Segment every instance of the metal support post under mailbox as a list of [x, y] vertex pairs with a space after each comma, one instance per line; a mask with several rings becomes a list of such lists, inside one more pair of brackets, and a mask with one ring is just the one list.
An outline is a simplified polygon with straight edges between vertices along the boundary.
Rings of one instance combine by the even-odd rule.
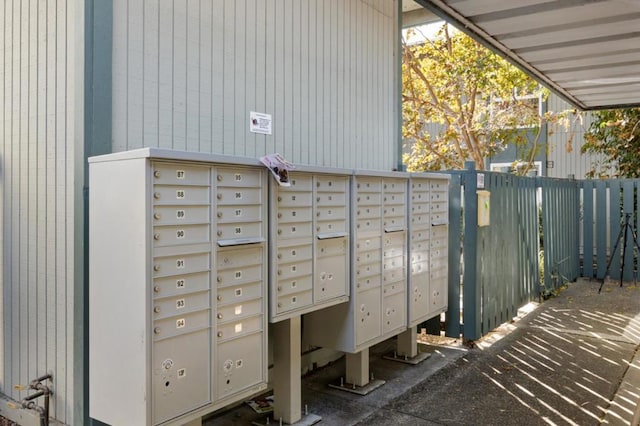
[[464, 326], [463, 335], [466, 340], [474, 340], [481, 337], [481, 291], [478, 279], [477, 268], [478, 247], [477, 226], [477, 175], [474, 162], [470, 161], [465, 163], [466, 169], [464, 187], [464, 262], [465, 265], [463, 281], [464, 283], [463, 293], [464, 307], [463, 318]]
[[300, 420], [302, 416], [301, 407], [301, 316], [295, 316], [291, 318], [275, 323], [273, 327], [274, 331], [274, 363], [273, 372], [274, 402], [274, 420], [282, 419], [284, 423], [291, 424]]

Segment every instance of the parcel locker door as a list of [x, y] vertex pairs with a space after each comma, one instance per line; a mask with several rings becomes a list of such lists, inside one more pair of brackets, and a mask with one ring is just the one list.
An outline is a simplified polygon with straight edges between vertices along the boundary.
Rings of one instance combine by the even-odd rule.
[[211, 402], [210, 369], [210, 332], [208, 328], [197, 332], [182, 335], [160, 341], [153, 344], [152, 353], [152, 390], [153, 418], [155, 424], [166, 421]]
[[[431, 308], [430, 301], [429, 272], [413, 273], [411, 277], [411, 285], [409, 297], [410, 311], [410, 315], [409, 322], [412, 323], [428, 314]], [[412, 265], [412, 269], [417, 266], [418, 265]]]
[[327, 300], [343, 296], [347, 294], [348, 277], [347, 276], [347, 260], [348, 256], [347, 241], [346, 237], [317, 240], [317, 254], [314, 291], [314, 297], [315, 301]]
[[352, 295], [353, 299], [353, 304], [355, 312], [355, 335], [356, 345], [358, 346], [378, 337], [381, 335], [381, 320], [380, 316], [381, 310], [381, 290], [379, 287], [366, 291], [357, 293], [356, 295]]
[[383, 298], [382, 305], [382, 332], [385, 334], [401, 327], [406, 327], [406, 323], [407, 319], [406, 314], [406, 307], [407, 305], [405, 292], [402, 291]]
[[218, 354], [216, 361], [217, 364], [215, 373], [217, 399], [222, 399], [239, 392], [261, 382], [262, 381], [263, 361], [263, 337], [262, 333], [256, 333], [240, 338], [231, 340], [221, 344], [217, 348]]

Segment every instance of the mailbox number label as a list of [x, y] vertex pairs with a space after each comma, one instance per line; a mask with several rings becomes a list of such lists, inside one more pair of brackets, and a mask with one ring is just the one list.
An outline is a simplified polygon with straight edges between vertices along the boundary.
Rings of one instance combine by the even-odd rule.
[[179, 329], [184, 328], [186, 325], [186, 320], [183, 318], [181, 318], [176, 320], [176, 328]]
[[176, 190], [176, 198], [179, 199], [184, 199], [185, 197], [185, 191], [183, 190]]
[[176, 218], [179, 219], [184, 219], [185, 217], [185, 210], [179, 209], [180, 210], [176, 210]]
[[176, 170], [176, 178], [179, 179], [184, 179], [185, 177], [185, 171], [183, 170]]
[[235, 195], [235, 199], [242, 199], [242, 193], [240, 192], [236, 192]]
[[179, 269], [184, 269], [185, 265], [185, 263], [184, 259], [180, 259], [176, 260], [176, 268]]
[[235, 279], [239, 279], [242, 278], [242, 271], [236, 271], [235, 274]]
[[185, 231], [183, 230], [177, 230], [176, 233], [176, 237], [177, 239], [181, 239], [185, 238]]
[[235, 175], [235, 181], [242, 181], [242, 175], [238, 173], [236, 174]]
[[237, 217], [241, 217], [242, 215], [242, 211], [241, 209], [237, 209], [236, 211], [235, 209], [235, 216]]
[[239, 323], [235, 325], [234, 329], [235, 333], [239, 333], [242, 332], [243, 327], [242, 324], [243, 323]]
[[178, 370], [177, 371], [177, 377], [180, 379], [186, 377], [186, 368], [182, 368]]
[[180, 289], [185, 288], [185, 280], [183, 279], [178, 279], [176, 282], [176, 288]]
[[241, 315], [243, 310], [243, 309], [242, 305], [237, 305], [235, 308], [235, 315]]
[[177, 299], [176, 302], [176, 309], [182, 309], [186, 306], [185, 301], [185, 299]]

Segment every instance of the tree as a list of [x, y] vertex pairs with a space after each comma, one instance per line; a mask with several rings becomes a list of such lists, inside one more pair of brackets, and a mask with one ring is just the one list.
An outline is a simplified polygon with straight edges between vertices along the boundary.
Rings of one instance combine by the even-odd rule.
[[[451, 31], [448, 25], [444, 24], [435, 37], [413, 44], [403, 43], [403, 139], [411, 145], [410, 153], [404, 155], [404, 161], [410, 171], [452, 169], [462, 169], [466, 160], [474, 160], [477, 168], [483, 169], [485, 159], [503, 150], [509, 143], [517, 145], [522, 156], [521, 163], [525, 165], [519, 171], [524, 174], [532, 167], [535, 156], [540, 150], [539, 142], [545, 123], [558, 122], [567, 115], [550, 113], [540, 114], [538, 107], [538, 99], [547, 97], [548, 91], [523, 72], [461, 32]], [[410, 29], [407, 36], [415, 36], [417, 29]], [[431, 135], [427, 128], [437, 128]]]
[[640, 177], [640, 108], [630, 108], [626, 109], [605, 110], [594, 113], [594, 118], [585, 136], [586, 141], [582, 148], [583, 153], [595, 154], [599, 156], [599, 160], [592, 162], [592, 168], [586, 176], [593, 178], [598, 177], [617, 177], [636, 178]]

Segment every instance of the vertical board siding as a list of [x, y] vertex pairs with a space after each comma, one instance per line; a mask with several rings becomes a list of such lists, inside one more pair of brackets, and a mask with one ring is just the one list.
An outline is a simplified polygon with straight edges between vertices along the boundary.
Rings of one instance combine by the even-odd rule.
[[[113, 151], [122, 151], [144, 146], [153, 146], [254, 157], [277, 151], [295, 163], [326, 166], [390, 170], [397, 164], [394, 124], [396, 118], [395, 75], [395, 3], [391, 1], [348, 0], [180, 0], [157, 2], [146, 0], [114, 0], [113, 49]], [[273, 116], [273, 135], [262, 135], [249, 132], [249, 111], [268, 113]]]
[[76, 105], [76, 90], [81, 90], [82, 83], [78, 83], [76, 56], [78, 25], [74, 23], [83, 7], [75, 2], [31, 0], [5, 0], [0, 6], [0, 179], [0, 215], [2, 226], [0, 234], [0, 250], [2, 254], [0, 289], [0, 314], [2, 321], [0, 332], [0, 393], [15, 400], [23, 399], [27, 394], [14, 389], [14, 384], [27, 384], [36, 377], [50, 372], [54, 376], [51, 415], [62, 423], [74, 424], [74, 397], [82, 393], [74, 388], [74, 371], [76, 364], [74, 357], [76, 332], [74, 297], [76, 212], [77, 192], [74, 186], [79, 148], [74, 146], [82, 137], [76, 133], [81, 105]]
[[[548, 147], [547, 160], [553, 161], [553, 168], [547, 168], [547, 177], [566, 178], [569, 174], [573, 175], [575, 179], [584, 179], [587, 173], [591, 168], [593, 164], [601, 158], [601, 156], [582, 154], [581, 149], [585, 142], [584, 136], [593, 120], [593, 113], [589, 112], [584, 112], [582, 121], [575, 121], [576, 116], [572, 114], [568, 115], [571, 123], [568, 129], [561, 125], [557, 126], [550, 126], [548, 137]], [[550, 94], [547, 101], [547, 105], [548, 111], [560, 112], [574, 108], [555, 94]]]
[[[640, 187], [640, 179], [620, 179], [618, 180], [586, 180], [582, 182], [583, 206], [584, 221], [583, 225], [584, 245], [584, 261], [583, 276], [600, 279], [609, 278], [626, 282], [638, 279], [640, 264], [638, 256], [640, 252], [640, 241], [635, 239], [640, 222], [640, 198], [636, 195]], [[626, 214], [630, 214], [627, 228], [626, 219]]]

